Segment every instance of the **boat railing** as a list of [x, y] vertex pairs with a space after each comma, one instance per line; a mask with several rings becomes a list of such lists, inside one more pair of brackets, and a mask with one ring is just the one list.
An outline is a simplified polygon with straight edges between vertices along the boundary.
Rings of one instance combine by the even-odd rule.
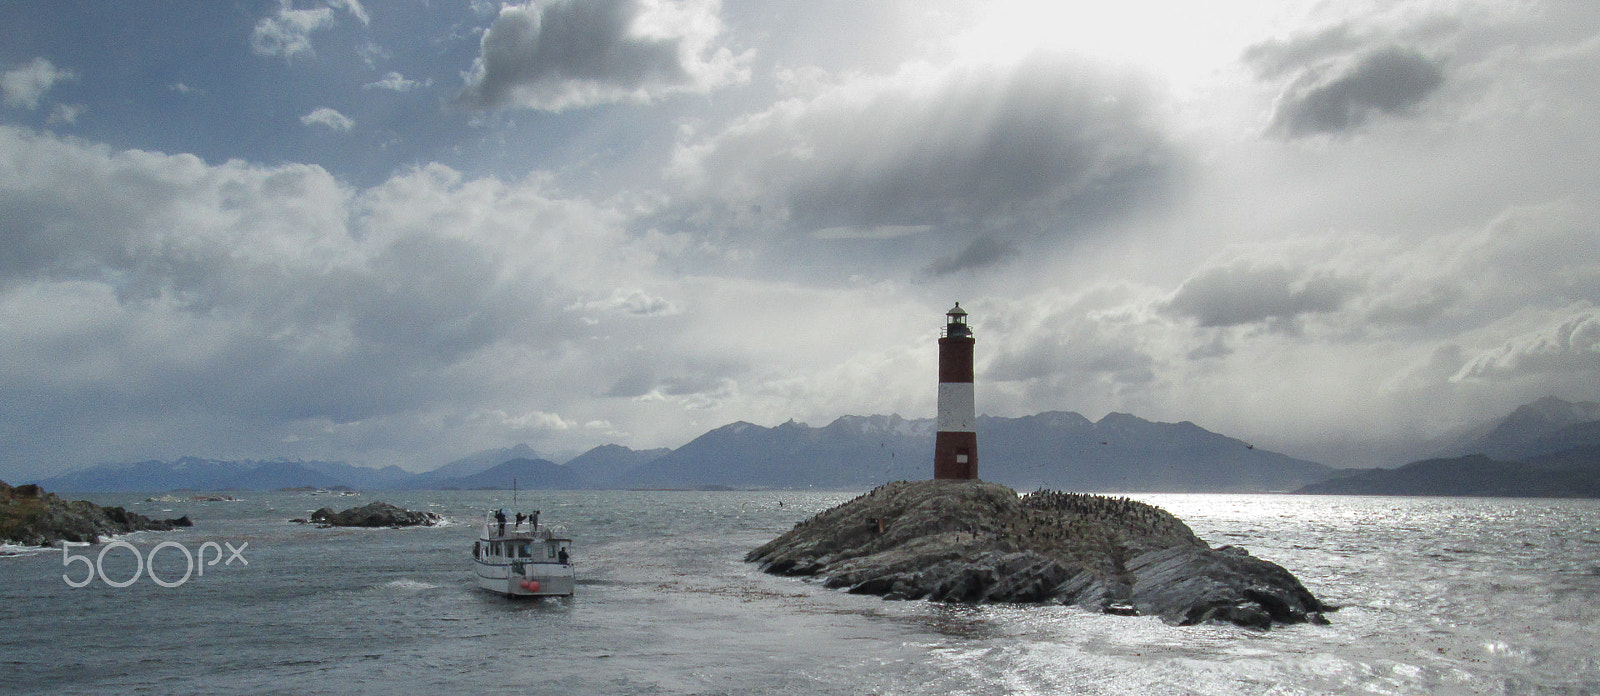
[[540, 524], [531, 527], [526, 521], [520, 526], [511, 521], [507, 522], [502, 533], [500, 523], [491, 517], [485, 524], [483, 528], [483, 537], [488, 538], [500, 537], [507, 538], [525, 538], [537, 540], [545, 540], [561, 538], [566, 538], [568, 531], [564, 525], [550, 525]]

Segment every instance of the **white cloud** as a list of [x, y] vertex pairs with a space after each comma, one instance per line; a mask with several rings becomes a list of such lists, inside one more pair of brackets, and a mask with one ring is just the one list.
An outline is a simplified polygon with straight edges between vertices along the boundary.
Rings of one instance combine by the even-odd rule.
[[354, 17], [364, 25], [370, 23], [370, 17], [358, 0], [324, 0], [321, 7], [310, 9], [293, 9], [292, 0], [280, 0], [279, 6], [273, 14], [258, 20], [251, 33], [250, 43], [253, 53], [266, 56], [281, 56], [287, 59], [299, 54], [314, 54], [310, 35], [316, 31], [332, 27], [336, 22], [335, 10], [341, 10]]
[[749, 78], [749, 54], [735, 55], [730, 49], [714, 45], [723, 29], [717, 0], [692, 0], [688, 2], [656, 2], [648, 0], [555, 0], [551, 2], [504, 6], [483, 36], [480, 54], [469, 73], [464, 74], [466, 85], [459, 99], [478, 109], [513, 108], [558, 111], [617, 102], [647, 103], [678, 92], [704, 93]]
[[327, 107], [320, 107], [301, 117], [300, 121], [307, 126], [316, 125], [324, 127], [337, 132], [349, 132], [354, 128], [355, 122], [338, 111]]
[[294, 10], [285, 1], [274, 15], [260, 19], [252, 31], [250, 43], [252, 49], [257, 55], [290, 57], [304, 53], [312, 53], [310, 34], [315, 31], [332, 25], [334, 20], [333, 11], [326, 7], [314, 9]]
[[52, 110], [47, 122], [54, 124], [65, 124], [69, 125], [76, 124], [80, 116], [88, 110], [86, 106], [79, 104], [58, 104]]
[[343, 10], [360, 21], [364, 25], [370, 24], [370, 16], [359, 0], [325, 0], [328, 6], [331, 8]]
[[391, 59], [393, 56], [392, 52], [373, 41], [367, 41], [357, 49], [357, 53], [362, 59], [368, 68], [375, 68], [379, 63]]
[[658, 316], [682, 313], [682, 308], [665, 298], [653, 295], [641, 289], [616, 288], [608, 298], [574, 304], [571, 309], [607, 312], [616, 312], [629, 316]]
[[407, 92], [422, 87], [430, 86], [432, 82], [431, 78], [424, 82], [408, 79], [398, 72], [391, 72], [379, 80], [363, 85], [363, 89], [381, 89], [399, 92]]
[[1578, 304], [1555, 313], [1551, 323], [1509, 339], [1499, 346], [1473, 357], [1452, 377], [1452, 381], [1524, 379], [1532, 378], [1593, 380], [1600, 375], [1600, 311], [1587, 304]]
[[71, 70], [58, 68], [49, 60], [39, 57], [23, 65], [0, 74], [0, 96], [6, 106], [16, 108], [37, 109], [43, 96], [58, 82], [77, 79], [76, 73]]
[[[6, 451], [7, 461], [80, 461], [101, 447], [133, 457], [268, 448], [292, 434], [304, 455], [363, 458], [392, 446], [416, 448], [401, 461], [436, 463], [504, 436], [486, 423], [452, 428], [464, 413], [501, 410], [534, 429], [553, 420], [514, 414], [559, 413], [572, 423], [604, 419], [605, 411], [566, 396], [591, 394], [581, 384], [609, 371], [609, 353], [589, 353], [591, 329], [564, 307], [648, 276], [649, 253], [633, 252], [607, 212], [547, 195], [539, 178], [513, 183], [463, 177], [436, 165], [397, 176], [370, 190], [351, 190], [316, 166], [255, 167], [237, 161], [211, 167], [193, 156], [118, 151], [0, 125], [0, 207], [25, 213], [0, 219], [0, 395], [7, 413], [29, 413], [5, 426], [29, 431], [28, 452]], [[212, 434], [249, 432], [254, 444]], [[389, 438], [370, 453], [364, 437]]]

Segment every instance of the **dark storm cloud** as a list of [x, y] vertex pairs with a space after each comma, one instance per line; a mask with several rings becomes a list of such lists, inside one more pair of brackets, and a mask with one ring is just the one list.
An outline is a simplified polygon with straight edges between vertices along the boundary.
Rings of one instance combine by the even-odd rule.
[[481, 53], [459, 98], [472, 108], [520, 107], [554, 111], [628, 99], [643, 100], [674, 89], [708, 88], [727, 78], [732, 59], [724, 50], [705, 63], [698, 54], [717, 29], [716, 18], [680, 16], [675, 27], [668, 21], [665, 31], [646, 35], [634, 29], [643, 9], [637, 0], [560, 0], [548, 4], [504, 7], [481, 39]]
[[742, 211], [758, 207], [775, 224], [800, 232], [858, 230], [925, 228], [963, 251], [934, 263], [928, 270], [939, 273], [991, 263], [1010, 253], [1008, 244], [1036, 235], [1077, 233], [1089, 224], [1129, 211], [1173, 180], [1177, 158], [1152, 114], [1138, 79], [1130, 75], [1112, 73], [1052, 55], [1009, 66], [971, 66], [938, 73], [910, 70], [892, 76], [848, 78], [803, 100], [790, 100], [746, 118], [721, 133], [680, 147], [676, 169], [705, 199]]
[[1318, 134], [1339, 134], [1357, 129], [1375, 115], [1403, 115], [1425, 100], [1444, 83], [1445, 75], [1441, 63], [1409, 48], [1391, 46], [1367, 53], [1345, 65], [1329, 66], [1304, 72], [1291, 82], [1280, 96], [1272, 118], [1271, 129], [1290, 138]]
[[925, 270], [930, 275], [945, 275], [963, 270], [974, 270], [1002, 263], [1019, 254], [1016, 244], [984, 235], [974, 240], [956, 256], [939, 258]]
[[650, 393], [655, 384], [655, 379], [653, 375], [647, 372], [638, 372], [625, 375], [615, 381], [609, 389], [602, 393], [603, 396], [617, 398], [635, 398]]
[[1289, 328], [1303, 314], [1332, 312], [1341, 308], [1354, 290], [1353, 283], [1325, 274], [1310, 274], [1283, 266], [1257, 266], [1247, 262], [1237, 262], [1231, 265], [1211, 268], [1187, 280], [1163, 306], [1171, 314], [1192, 318], [1202, 327], [1225, 327], [1264, 322], [1273, 328]]
[[1290, 39], [1268, 41], [1250, 47], [1243, 53], [1243, 60], [1254, 68], [1262, 79], [1272, 79], [1345, 55], [1360, 48], [1365, 40], [1348, 24], [1340, 24], [1311, 34]]
[[[942, 225], [965, 222], [1004, 224], [1001, 218], [1013, 214], [1044, 217], [1062, 214], [1069, 220], [1124, 207], [1129, 197], [1164, 173], [1166, 153], [1158, 133], [1151, 128], [1140, 97], [1126, 86], [1115, 84], [1080, 67], [1057, 63], [1024, 64], [1007, 76], [977, 70], [957, 77], [921, 104], [888, 98], [869, 105], [860, 126], [868, 137], [884, 136], [893, 149], [882, 151], [865, 142], [867, 158], [837, 161], [839, 168], [803, 182], [791, 200], [796, 219], [815, 228], [835, 226]], [[893, 108], [914, 111], [909, 120], [886, 113]], [[879, 125], [906, 128], [895, 135], [881, 131]]]

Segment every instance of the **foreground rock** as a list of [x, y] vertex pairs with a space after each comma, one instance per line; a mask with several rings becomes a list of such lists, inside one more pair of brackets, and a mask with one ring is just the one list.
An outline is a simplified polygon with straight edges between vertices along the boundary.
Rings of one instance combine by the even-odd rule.
[[101, 537], [143, 531], [165, 531], [193, 525], [187, 516], [166, 520], [157, 520], [117, 507], [103, 507], [87, 501], [67, 501], [52, 493], [47, 493], [35, 484], [12, 487], [0, 481], [0, 541], [26, 545], [51, 546], [61, 541], [99, 543]]
[[1021, 497], [1005, 486], [975, 481], [892, 482], [803, 522], [745, 557], [772, 574], [820, 577], [826, 586], [893, 599], [925, 599], [963, 603], [1006, 602], [1074, 604], [1112, 613], [1157, 615], [1170, 622], [1184, 625], [1216, 620], [1265, 629], [1275, 623], [1325, 622], [1322, 612], [1333, 610], [1319, 601], [1288, 571], [1234, 546], [1212, 549], [1176, 517], [1156, 507], [1125, 499], [1044, 491]]
[[443, 520], [440, 516], [429, 512], [409, 510], [381, 501], [353, 508], [340, 512], [334, 512], [329, 508], [322, 508], [312, 513], [309, 522], [315, 524], [344, 527], [392, 527], [431, 526]]

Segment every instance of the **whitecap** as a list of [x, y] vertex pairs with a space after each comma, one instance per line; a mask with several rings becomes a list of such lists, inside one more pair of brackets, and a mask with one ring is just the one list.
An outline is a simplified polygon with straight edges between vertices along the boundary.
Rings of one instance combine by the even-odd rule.
[[403, 578], [386, 582], [377, 587], [388, 589], [393, 589], [407, 591], [418, 591], [428, 589], [438, 589], [439, 585], [422, 581], [407, 578]]
[[12, 544], [0, 544], [0, 557], [17, 556], [28, 555], [59, 550], [59, 547], [50, 547], [32, 546]]

